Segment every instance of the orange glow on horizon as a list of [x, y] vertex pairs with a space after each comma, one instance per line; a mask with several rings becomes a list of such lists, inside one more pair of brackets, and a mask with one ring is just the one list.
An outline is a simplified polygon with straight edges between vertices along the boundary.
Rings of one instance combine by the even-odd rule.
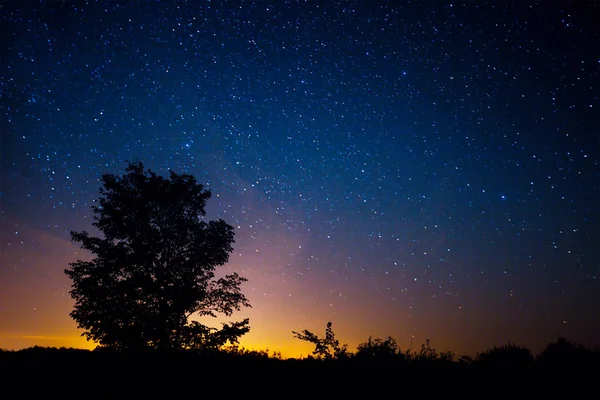
[[45, 336], [0, 334], [0, 348], [8, 350], [17, 350], [37, 346], [62, 348], [60, 347], [71, 348], [85, 349], [92, 350], [97, 346], [93, 343], [88, 341], [83, 337], [79, 336]]
[[[312, 353], [314, 347], [293, 337], [292, 331], [300, 332], [306, 329], [322, 337], [328, 320], [333, 323], [333, 330], [341, 344], [348, 344], [350, 352], [371, 336], [375, 338], [393, 337], [403, 351], [412, 345], [414, 351], [430, 338], [432, 347], [440, 351], [450, 350], [458, 354], [474, 355], [489, 347], [514, 342], [527, 346], [535, 353], [557, 338], [555, 329], [545, 329], [543, 321], [516, 313], [514, 326], [499, 326], [495, 315], [511, 313], [510, 304], [488, 302], [483, 306], [477, 299], [488, 294], [490, 289], [476, 287], [462, 293], [461, 297], [440, 302], [425, 291], [416, 292], [407, 290], [392, 300], [386, 292], [373, 290], [377, 283], [355, 271], [349, 271], [345, 277], [332, 276], [339, 273], [331, 268], [319, 268], [318, 262], [303, 276], [287, 274], [285, 266], [293, 265], [292, 252], [310, 257], [311, 244], [307, 236], [283, 231], [273, 231], [257, 239], [270, 243], [267, 251], [258, 252], [249, 245], [238, 245], [229, 262], [219, 273], [238, 272], [250, 280], [241, 287], [253, 307], [235, 313], [231, 318], [217, 318], [214, 323], [250, 319], [251, 331], [240, 339], [240, 345], [247, 349], [277, 351], [285, 358], [306, 356]], [[12, 282], [0, 289], [0, 348], [17, 349], [34, 346], [93, 348], [94, 344], [85, 339], [70, 316], [73, 302], [69, 295], [70, 283], [63, 271], [69, 263], [85, 256], [77, 246], [63, 238], [17, 224], [20, 240], [35, 242], [37, 252], [29, 252], [11, 237], [0, 238], [11, 246], [10, 251], [3, 251], [3, 264], [9, 268], [0, 268], [0, 282]], [[566, 324], [561, 335], [572, 340], [586, 343]], [[408, 287], [407, 278], [399, 273], [390, 280]], [[420, 302], [413, 301], [418, 295]]]

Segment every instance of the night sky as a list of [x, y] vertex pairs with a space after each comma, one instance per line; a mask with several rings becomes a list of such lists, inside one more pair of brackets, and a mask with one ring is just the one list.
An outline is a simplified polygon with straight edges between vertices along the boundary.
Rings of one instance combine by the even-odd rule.
[[488, 3], [331, 1], [179, 2], [130, 1], [87, 4], [75, 0], [1, 3], [1, 96], [0, 347], [17, 349], [34, 345], [89, 347], [71, 317], [70, 281], [63, 272], [69, 262], [92, 257], [70, 241], [70, 230], [92, 232], [92, 207], [104, 173], [124, 174], [127, 161], [140, 161], [162, 176], [171, 171], [192, 174], [214, 194], [207, 207], [209, 219], [223, 218], [237, 229], [233, 254], [222, 272], [238, 272], [250, 280], [242, 286], [253, 307], [234, 314], [234, 319], [250, 318], [251, 330], [241, 341], [248, 348], [279, 350], [286, 356], [308, 355], [313, 347], [294, 338], [291, 332], [306, 329], [322, 335], [329, 320], [339, 341], [354, 346], [370, 337], [394, 337], [403, 350], [431, 339], [432, 348], [470, 355], [511, 341], [537, 352], [560, 336], [588, 346], [600, 345], [600, 24], [600, 7], [597, 3], [509, 2]]

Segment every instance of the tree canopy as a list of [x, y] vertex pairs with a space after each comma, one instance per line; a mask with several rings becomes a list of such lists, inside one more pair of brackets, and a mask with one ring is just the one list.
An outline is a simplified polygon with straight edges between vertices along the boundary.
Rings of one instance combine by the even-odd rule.
[[76, 260], [65, 272], [72, 281], [71, 295], [76, 302], [70, 315], [85, 332], [81, 334], [103, 346], [121, 350], [158, 349], [194, 349], [217, 348], [227, 342], [236, 343], [239, 337], [249, 331], [249, 319], [222, 325], [221, 329], [206, 326], [190, 317], [216, 317], [219, 313], [229, 316], [243, 306], [251, 307], [240, 286], [246, 279], [234, 273], [215, 279], [215, 269], [228, 261], [234, 241], [234, 229], [223, 220], [205, 221], [205, 204], [212, 194], [191, 175], [172, 172], [168, 178], [157, 175], [139, 163], [128, 163], [125, 175], [106, 174], [102, 176], [98, 205], [92, 207], [94, 214], [93, 226], [103, 233], [103, 237], [94, 237], [86, 232], [71, 232], [72, 241], [81, 243], [81, 247], [96, 256], [90, 261]]

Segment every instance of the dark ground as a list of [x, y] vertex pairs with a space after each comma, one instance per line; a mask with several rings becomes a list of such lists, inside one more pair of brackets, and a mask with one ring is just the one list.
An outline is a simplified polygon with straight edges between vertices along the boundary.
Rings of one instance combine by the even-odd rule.
[[595, 366], [544, 367], [537, 365], [527, 367], [429, 362], [402, 364], [395, 362], [353, 362], [305, 360], [285, 360], [256, 356], [202, 356], [195, 354], [112, 354], [78, 350], [37, 348], [16, 352], [0, 352], [0, 375], [5, 393], [2, 398], [106, 399], [131, 399], [146, 398], [169, 399], [216, 398], [222, 399], [243, 398], [253, 399], [376, 398], [438, 397], [491, 399], [550, 398], [579, 399], [600, 399], [600, 369]]

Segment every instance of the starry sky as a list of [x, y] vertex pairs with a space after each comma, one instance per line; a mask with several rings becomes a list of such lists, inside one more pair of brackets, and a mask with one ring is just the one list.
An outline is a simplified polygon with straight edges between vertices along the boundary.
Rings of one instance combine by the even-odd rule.
[[173, 171], [192, 174], [214, 194], [207, 207], [208, 218], [223, 218], [236, 228], [236, 242], [229, 263], [221, 269], [249, 278], [242, 288], [254, 307], [233, 315], [235, 319], [250, 318], [251, 332], [241, 340], [247, 348], [278, 350], [285, 356], [309, 355], [312, 347], [293, 338], [291, 331], [307, 329], [322, 335], [329, 320], [339, 340], [352, 348], [369, 337], [393, 336], [402, 349], [417, 348], [428, 338], [435, 349], [473, 355], [491, 346], [515, 342], [537, 352], [560, 336], [588, 346], [600, 345], [600, 121], [600, 23], [600, 6], [596, 3], [521, 2], [317, 1], [216, 1], [3, 2], [0, 6], [1, 53], [0, 242], [0, 347], [17, 349], [34, 345], [90, 347], [71, 318], [70, 282], [63, 272], [69, 262], [92, 257], [70, 241], [70, 230], [94, 232], [91, 207], [98, 194], [102, 173], [123, 173], [128, 161], [139, 161], [161, 175]]

